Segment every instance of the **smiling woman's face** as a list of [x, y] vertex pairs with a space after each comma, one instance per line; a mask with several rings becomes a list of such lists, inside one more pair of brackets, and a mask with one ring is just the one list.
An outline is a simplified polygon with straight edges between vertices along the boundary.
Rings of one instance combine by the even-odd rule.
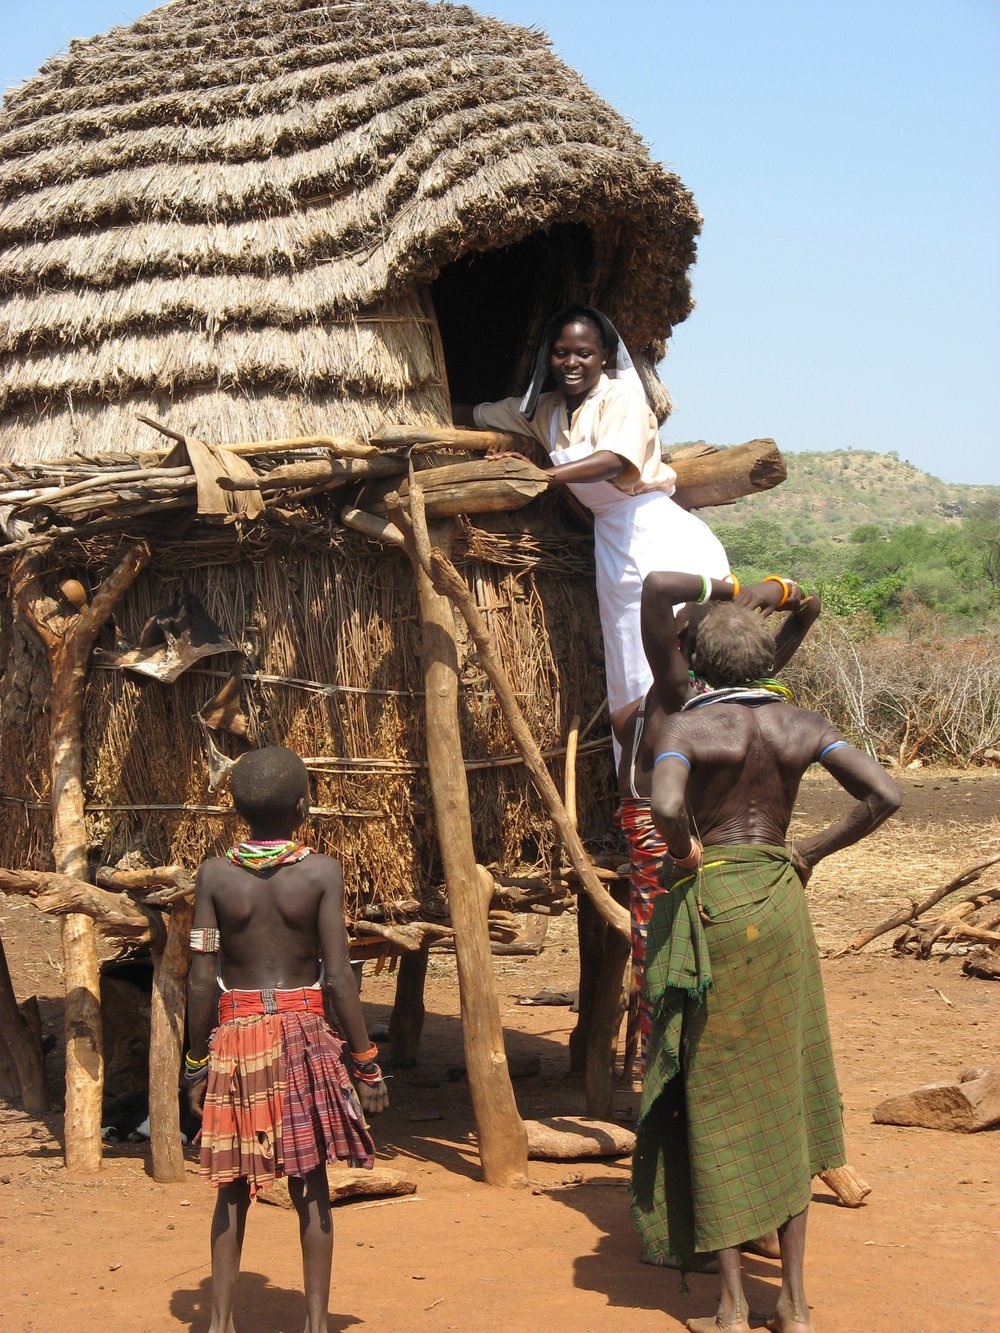
[[590, 324], [578, 320], [565, 325], [557, 334], [550, 353], [550, 367], [553, 378], [570, 403], [581, 400], [597, 385], [605, 363], [606, 357], [597, 334]]

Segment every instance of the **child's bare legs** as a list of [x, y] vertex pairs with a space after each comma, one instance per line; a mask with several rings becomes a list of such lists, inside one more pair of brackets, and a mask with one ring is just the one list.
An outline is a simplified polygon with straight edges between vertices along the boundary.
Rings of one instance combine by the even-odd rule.
[[782, 1287], [779, 1296], [774, 1317], [769, 1321], [769, 1327], [779, 1333], [810, 1333], [813, 1327], [805, 1294], [803, 1272], [807, 1214], [807, 1208], [778, 1228], [782, 1270]]
[[239, 1270], [247, 1212], [250, 1202], [249, 1185], [246, 1177], [219, 1188], [211, 1232], [212, 1288], [212, 1318], [209, 1333], [235, 1333], [232, 1317], [232, 1311], [235, 1285]]
[[688, 1319], [687, 1328], [693, 1333], [746, 1333], [751, 1333], [748, 1322], [749, 1308], [742, 1284], [740, 1247], [736, 1246], [718, 1250], [716, 1254], [720, 1275], [720, 1302], [716, 1316]]
[[305, 1177], [288, 1177], [290, 1197], [298, 1214], [303, 1262], [303, 1274], [307, 1311], [305, 1333], [327, 1333], [327, 1322], [333, 1250], [333, 1232], [328, 1181], [324, 1164], [320, 1165]]

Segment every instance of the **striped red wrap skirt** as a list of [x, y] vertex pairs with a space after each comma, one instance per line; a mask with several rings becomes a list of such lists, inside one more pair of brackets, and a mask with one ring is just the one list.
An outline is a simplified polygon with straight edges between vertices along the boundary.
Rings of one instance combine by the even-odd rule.
[[617, 813], [617, 820], [628, 840], [630, 865], [630, 902], [633, 988], [638, 996], [638, 1010], [641, 1066], [644, 1071], [652, 1022], [652, 1005], [645, 991], [645, 974], [648, 928], [656, 900], [666, 889], [663, 881], [665, 873], [677, 875], [667, 851], [666, 843], [652, 822], [650, 799], [625, 796]]
[[252, 1195], [282, 1176], [303, 1177], [326, 1161], [341, 1161], [370, 1169], [374, 1162], [374, 1145], [342, 1058], [345, 1045], [325, 1020], [319, 987], [290, 990], [255, 991], [230, 989], [220, 996], [218, 1027], [212, 1039], [201, 1142], [200, 1170], [218, 1187], [246, 1177]]

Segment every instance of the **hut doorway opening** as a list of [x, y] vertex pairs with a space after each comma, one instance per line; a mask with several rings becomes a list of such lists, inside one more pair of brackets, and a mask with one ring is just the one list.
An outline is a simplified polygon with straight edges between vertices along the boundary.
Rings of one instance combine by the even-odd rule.
[[563, 303], [588, 299], [588, 278], [592, 270], [593, 242], [589, 230], [581, 225], [566, 224], [533, 234], [515, 245], [468, 255], [445, 267], [431, 287], [431, 296], [442, 345], [450, 395], [454, 402], [474, 404], [524, 392], [540, 331], [545, 319]]

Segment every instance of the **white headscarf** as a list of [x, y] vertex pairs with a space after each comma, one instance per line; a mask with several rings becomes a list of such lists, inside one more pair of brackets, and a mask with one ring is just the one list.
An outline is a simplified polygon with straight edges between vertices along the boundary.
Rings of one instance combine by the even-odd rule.
[[581, 320], [597, 326], [607, 359], [603, 373], [622, 384], [646, 406], [650, 406], [641, 380], [628, 351], [616, 328], [606, 316], [595, 308], [579, 304], [572, 304], [561, 309], [547, 321], [542, 332], [531, 379], [518, 408], [529, 421], [534, 419], [539, 397], [550, 374], [550, 358], [552, 345], [557, 335], [567, 324]]

